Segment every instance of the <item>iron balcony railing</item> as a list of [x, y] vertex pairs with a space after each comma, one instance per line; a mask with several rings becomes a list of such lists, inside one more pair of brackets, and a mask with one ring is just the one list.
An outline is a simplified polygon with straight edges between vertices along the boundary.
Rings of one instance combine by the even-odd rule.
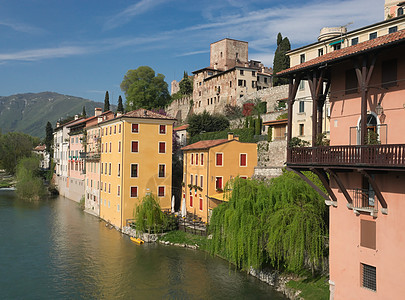
[[352, 207], [354, 210], [373, 213], [378, 211], [378, 201], [375, 196], [374, 191], [365, 189], [353, 189], [352, 192], [353, 200]]
[[287, 152], [287, 165], [316, 165], [335, 166], [364, 165], [380, 167], [405, 167], [405, 144], [391, 144], [389, 145], [357, 145], [335, 146], [303, 147], [289, 148]]

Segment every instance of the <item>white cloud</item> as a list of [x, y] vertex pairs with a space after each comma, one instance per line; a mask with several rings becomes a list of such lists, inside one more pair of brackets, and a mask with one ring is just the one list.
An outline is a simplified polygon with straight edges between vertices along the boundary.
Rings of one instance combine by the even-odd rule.
[[66, 57], [66, 56], [79, 55], [89, 53], [90, 49], [85, 47], [65, 46], [66, 47], [48, 48], [38, 49], [21, 51], [12, 53], [2, 54], [0, 52], [0, 62], [11, 61], [35, 61], [44, 59]]
[[183, 53], [176, 55], [176, 57], [190, 56], [200, 54], [207, 53], [211, 52], [208, 50], [202, 50], [198, 51], [194, 51]]
[[140, 1], [127, 7], [126, 9], [108, 19], [104, 25], [104, 29], [108, 30], [113, 29], [129, 22], [134, 16], [140, 15], [148, 11], [168, 0], [140, 0]]
[[0, 26], [4, 26], [13, 29], [14, 31], [27, 33], [32, 34], [40, 34], [45, 32], [44, 30], [33, 26], [21, 23], [8, 21], [4, 20], [0, 20]]

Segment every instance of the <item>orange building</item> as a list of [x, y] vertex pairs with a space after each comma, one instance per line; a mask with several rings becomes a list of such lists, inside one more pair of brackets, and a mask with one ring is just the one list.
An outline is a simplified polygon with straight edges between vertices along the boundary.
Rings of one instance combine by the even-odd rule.
[[254, 172], [254, 168], [257, 164], [257, 145], [254, 143], [243, 143], [239, 142], [238, 137], [234, 138], [233, 134], [229, 134], [228, 139], [210, 140], [200, 141], [182, 148], [183, 152], [184, 173], [182, 197], [186, 200], [186, 211], [201, 218], [204, 222], [208, 222], [213, 209], [219, 204], [226, 200], [224, 191], [227, 181], [238, 176], [245, 178], [251, 177]]
[[146, 194], [153, 194], [159, 199], [162, 210], [171, 208], [172, 156], [172, 136], [174, 119], [145, 109], [139, 109], [98, 124], [101, 129], [100, 190], [100, 217], [118, 228], [125, 226], [128, 220], [132, 220], [137, 206]]
[[[330, 278], [330, 299], [403, 299], [405, 294], [405, 286], [402, 281], [405, 273], [405, 261], [401, 259], [405, 245], [405, 237], [403, 233], [405, 226], [405, 137], [403, 131], [405, 127], [405, 29], [396, 28], [392, 30], [391, 19], [378, 25], [387, 25], [383, 35], [376, 37], [370, 35], [370, 39], [348, 47], [328, 53], [278, 73], [290, 79], [288, 140], [291, 139], [292, 119], [295, 96], [301, 80], [309, 81], [313, 94], [312, 130], [314, 134], [322, 132], [322, 123], [317, 116], [321, 112], [325, 97], [330, 86], [331, 113], [330, 118], [330, 146], [319, 146], [313, 141], [312, 147], [288, 148], [287, 166], [307, 181], [302, 171], [309, 170], [318, 175], [328, 192], [328, 196], [318, 189], [329, 206], [330, 218], [329, 260]], [[398, 17], [396, 21], [405, 20], [405, 16]]]

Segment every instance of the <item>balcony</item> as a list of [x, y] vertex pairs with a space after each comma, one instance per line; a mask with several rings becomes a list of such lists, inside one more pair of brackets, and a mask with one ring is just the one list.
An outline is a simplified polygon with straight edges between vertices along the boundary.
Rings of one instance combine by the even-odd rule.
[[89, 152], [81, 152], [81, 158], [85, 159], [89, 161], [96, 161], [100, 160], [101, 153], [99, 152], [101, 151], [93, 151]]
[[360, 189], [353, 189], [352, 191], [353, 198], [353, 203], [347, 206], [352, 209], [357, 215], [361, 212], [365, 213], [369, 213], [372, 216], [376, 216], [376, 215], [378, 211], [378, 202], [375, 198], [374, 192], [372, 190]]
[[287, 165], [290, 167], [310, 167], [314, 166], [337, 167], [379, 168], [392, 169], [401, 169], [405, 168], [405, 144], [392, 144], [388, 145], [357, 145], [335, 146], [305, 147], [289, 148], [287, 151]]

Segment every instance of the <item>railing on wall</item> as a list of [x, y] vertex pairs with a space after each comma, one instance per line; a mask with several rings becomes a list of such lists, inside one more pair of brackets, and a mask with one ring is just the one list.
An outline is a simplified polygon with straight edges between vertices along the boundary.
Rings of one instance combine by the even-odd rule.
[[405, 144], [393, 144], [389, 145], [357, 145], [335, 146], [305, 147], [289, 148], [288, 151], [287, 164], [296, 165], [368, 165], [386, 167], [405, 167]]

